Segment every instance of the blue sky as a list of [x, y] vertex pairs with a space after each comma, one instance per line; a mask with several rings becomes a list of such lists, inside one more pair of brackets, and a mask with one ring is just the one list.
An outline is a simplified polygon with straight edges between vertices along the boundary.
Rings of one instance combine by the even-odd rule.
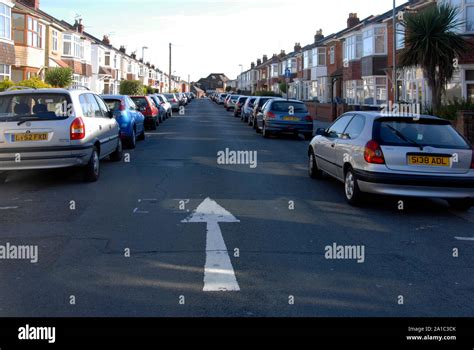
[[[239, 64], [244, 64], [244, 69], [248, 69], [251, 63], [265, 54], [269, 56], [283, 49], [290, 53], [296, 41], [304, 45], [311, 43], [317, 29], [322, 28], [325, 36], [344, 28], [349, 12], [356, 12], [361, 19], [371, 15], [376, 15], [391, 9], [393, 0], [210, 0], [71, 0], [60, 2], [56, 0], [41, 0], [41, 9], [60, 19], [73, 23], [76, 15], [82, 15], [86, 31], [99, 38], [109, 33], [113, 46], [126, 45], [127, 52], [136, 51], [141, 58], [141, 47], [149, 46], [144, 59], [158, 65], [161, 69], [168, 70], [168, 44], [173, 42], [173, 70], [185, 80], [190, 75], [192, 80], [196, 80], [213, 72], [224, 73], [234, 79], [240, 72]], [[397, 0], [397, 5], [406, 2]]]

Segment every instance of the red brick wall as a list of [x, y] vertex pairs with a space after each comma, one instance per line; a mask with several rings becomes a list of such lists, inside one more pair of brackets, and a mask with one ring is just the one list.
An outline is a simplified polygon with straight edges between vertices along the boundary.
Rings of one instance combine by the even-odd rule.
[[361, 70], [361, 61], [351, 61], [353, 62], [349, 62], [349, 67], [345, 67], [343, 70], [343, 77], [344, 81], [349, 80], [360, 80], [362, 79]]
[[[343, 62], [342, 45], [339, 41], [335, 43], [334, 42], [330, 43], [327, 48], [327, 57], [328, 75], [330, 76], [335, 73], [338, 69], [343, 67]], [[334, 64], [330, 64], [330, 55], [331, 47], [332, 47], [335, 46], [335, 60]]]
[[467, 38], [468, 42], [470, 42], [472, 46], [470, 47], [468, 51], [464, 56], [460, 58], [459, 63], [462, 64], [474, 64], [474, 37], [470, 37], [472, 38]]
[[75, 75], [76, 74], [82, 75], [83, 73], [83, 68], [81, 62], [71, 59], [63, 59], [63, 60], [67, 65], [73, 69]]
[[463, 112], [459, 112], [459, 117], [455, 120], [454, 125], [458, 131], [468, 139], [474, 146], [474, 111], [461, 111]]
[[0, 63], [6, 64], [9, 65], [14, 65], [15, 63], [15, 54], [14, 45], [12, 45], [4, 43], [0, 43]]

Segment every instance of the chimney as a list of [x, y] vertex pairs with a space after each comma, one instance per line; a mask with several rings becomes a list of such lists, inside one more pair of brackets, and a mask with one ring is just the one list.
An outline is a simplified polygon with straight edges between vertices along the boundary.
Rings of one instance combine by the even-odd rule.
[[110, 40], [108, 35], [104, 35], [103, 38], [102, 42], [106, 45], [109, 46], [110, 46]]
[[357, 13], [350, 13], [347, 22], [347, 28], [352, 28], [360, 23], [360, 19], [358, 18]]
[[255, 68], [255, 64], [253, 61], [251, 64], [251, 69], [254, 69]]
[[137, 55], [136, 52], [132, 52], [130, 56], [132, 59], [136, 59]]
[[40, 6], [40, 0], [17, 0], [18, 2], [30, 7], [36, 10], [38, 10]]
[[126, 54], [126, 50], [125, 46], [122, 45], [122, 47], [121, 45], [119, 51], [125, 54]]
[[319, 29], [316, 33], [315, 37], [314, 35], [315, 43], [320, 41], [324, 39], [324, 37], [322, 29]]
[[260, 59], [261, 58], [257, 59], [257, 66], [258, 66], [262, 64], [262, 60]]
[[286, 56], [286, 54], [285, 50], [281, 50], [280, 54], [279, 55], [280, 58], [282, 58]]
[[295, 43], [294, 50], [294, 52], [300, 52], [302, 49], [301, 44], [299, 43]]
[[82, 34], [84, 30], [84, 26], [82, 22], [82, 19], [78, 19], [80, 20], [76, 20], [73, 27], [74, 27], [74, 28], [78, 33]]
[[268, 56], [267, 55], [263, 55], [262, 63], [263, 62], [264, 64], [267, 60], [268, 62]]

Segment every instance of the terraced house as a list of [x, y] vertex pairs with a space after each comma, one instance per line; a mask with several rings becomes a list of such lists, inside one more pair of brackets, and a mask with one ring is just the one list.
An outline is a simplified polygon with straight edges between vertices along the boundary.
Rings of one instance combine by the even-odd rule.
[[14, 43], [12, 39], [12, 14], [13, 2], [6, 0], [0, 0], [0, 81], [5, 80], [11, 80], [11, 72], [12, 68], [15, 64], [15, 52]]

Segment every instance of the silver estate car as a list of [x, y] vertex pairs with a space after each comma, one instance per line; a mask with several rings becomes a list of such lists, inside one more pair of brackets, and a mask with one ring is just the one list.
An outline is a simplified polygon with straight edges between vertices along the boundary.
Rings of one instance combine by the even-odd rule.
[[318, 129], [317, 134], [311, 142], [308, 150], [309, 162], [309, 175], [314, 178], [319, 178], [324, 173], [336, 178], [345, 184], [345, 193], [347, 201], [353, 205], [357, 205], [365, 193], [401, 196], [438, 198], [446, 199], [455, 210], [468, 210], [472, 205], [474, 197], [474, 154], [470, 143], [452, 127], [449, 121], [430, 116], [409, 116], [383, 115], [379, 112], [350, 112], [343, 115], [327, 129]]
[[39, 169], [48, 169], [78, 166], [83, 168], [84, 179], [89, 182], [97, 181], [100, 173], [100, 160], [108, 156], [114, 161], [120, 161], [122, 157], [122, 143], [120, 139], [120, 128], [112, 113], [100, 96], [87, 90], [45, 89], [26, 89], [0, 93], [0, 183], [5, 183], [9, 171]]

